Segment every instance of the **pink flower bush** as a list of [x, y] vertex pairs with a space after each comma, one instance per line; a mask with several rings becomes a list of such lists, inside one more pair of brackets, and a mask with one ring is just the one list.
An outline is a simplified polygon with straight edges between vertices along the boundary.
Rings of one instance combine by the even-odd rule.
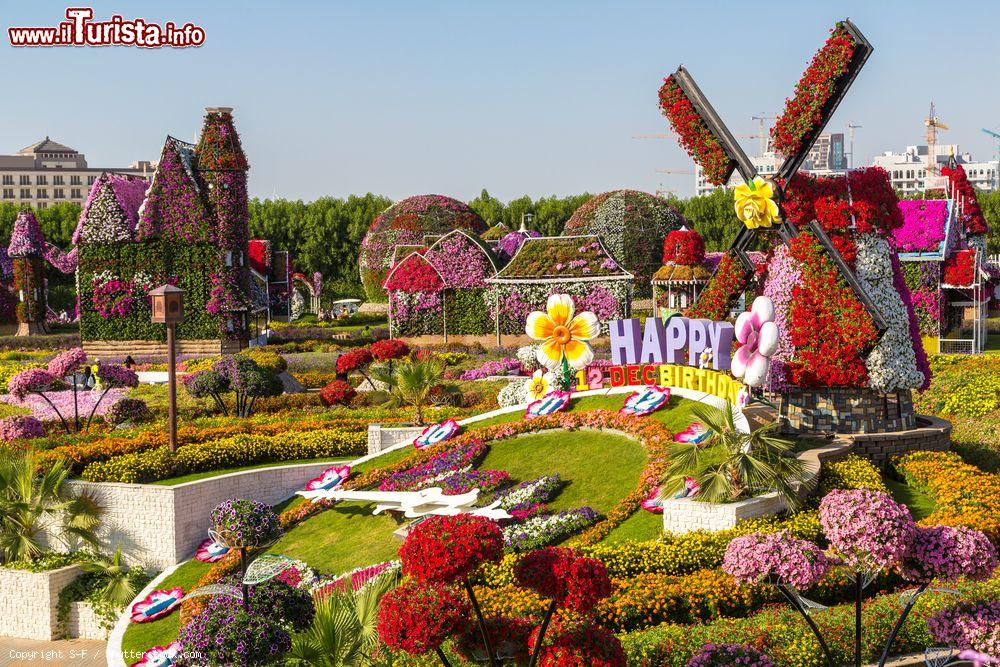
[[47, 369], [52, 375], [58, 378], [62, 378], [70, 375], [76, 372], [87, 360], [87, 354], [82, 348], [78, 347], [64, 351], [49, 361]]
[[[45, 394], [51, 404], [38, 394], [28, 394], [22, 400], [12, 395], [0, 395], [0, 402], [29, 409], [34, 417], [43, 422], [59, 421], [61, 415], [65, 417], [74, 415], [74, 400], [72, 391], [53, 391]], [[94, 391], [83, 391], [77, 393], [77, 408], [82, 419], [87, 417], [98, 403], [94, 416], [104, 416], [119, 401], [125, 396], [125, 389], [113, 388], [106, 392]], [[105, 400], [100, 400], [103, 394]]]
[[59, 379], [47, 370], [32, 367], [13, 376], [9, 381], [7, 386], [9, 394], [20, 400], [31, 393], [38, 393], [51, 390], [58, 387], [60, 383]]
[[136, 373], [122, 365], [109, 363], [98, 363], [96, 372], [95, 374], [102, 388], [107, 389], [121, 387], [134, 387], [138, 386], [138, 377]]
[[32, 209], [21, 210], [16, 219], [7, 252], [10, 257], [44, 256], [44, 245], [45, 241], [36, 217]]
[[44, 436], [44, 428], [42, 423], [36, 418], [32, 416], [16, 415], [0, 419], [0, 440], [7, 442], [19, 439], [35, 438]]
[[898, 202], [898, 206], [902, 214], [904, 225], [892, 231], [893, 242], [896, 248], [902, 252], [932, 251], [937, 249], [945, 237], [944, 230], [945, 221], [947, 214], [947, 202], [943, 200], [907, 200]]
[[907, 508], [891, 499], [887, 494], [864, 489], [831, 491], [821, 501], [819, 511], [820, 523], [827, 538], [845, 564], [855, 569], [870, 570], [884, 569], [900, 564], [907, 554], [916, 529], [915, 524]]
[[927, 621], [928, 630], [935, 640], [961, 649], [969, 649], [983, 652], [992, 655], [1000, 655], [1000, 600], [986, 602], [961, 602], [952, 607], [935, 613]]
[[792, 537], [787, 530], [774, 533], [756, 533], [737, 538], [730, 542], [724, 555], [723, 570], [739, 582], [755, 584], [765, 581], [792, 586], [799, 589], [808, 588], [825, 577], [834, 563], [814, 543]]
[[752, 387], [758, 387], [763, 385], [767, 377], [770, 357], [777, 351], [779, 335], [778, 327], [774, 322], [774, 305], [767, 296], [759, 296], [754, 301], [750, 311], [740, 314], [735, 323], [735, 335], [741, 346], [733, 357], [731, 371], [735, 377], [742, 378], [745, 384]]
[[997, 550], [983, 533], [966, 527], [935, 526], [927, 528], [918, 527], [900, 569], [906, 579], [919, 582], [929, 582], [934, 579], [949, 581], [965, 576], [976, 579], [984, 579], [990, 576], [997, 566]]

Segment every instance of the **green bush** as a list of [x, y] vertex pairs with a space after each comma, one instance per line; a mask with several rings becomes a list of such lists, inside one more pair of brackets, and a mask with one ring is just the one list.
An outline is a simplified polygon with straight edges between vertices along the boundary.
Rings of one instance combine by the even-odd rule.
[[173, 453], [165, 447], [122, 455], [103, 461], [90, 463], [83, 471], [82, 477], [89, 481], [133, 483], [145, 483], [193, 473], [265, 463], [304, 459], [360, 455], [367, 449], [367, 433], [360, 431], [344, 431], [337, 428], [304, 432], [284, 433], [272, 436], [243, 434], [217, 440], [185, 445]]

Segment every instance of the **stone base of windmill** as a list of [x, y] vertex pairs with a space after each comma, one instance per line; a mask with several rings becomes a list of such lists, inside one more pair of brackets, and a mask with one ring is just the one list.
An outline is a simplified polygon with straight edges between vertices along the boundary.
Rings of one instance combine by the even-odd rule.
[[917, 423], [913, 407], [911, 392], [907, 390], [885, 394], [868, 389], [822, 387], [803, 390], [795, 390], [773, 397], [783, 424], [782, 432], [789, 434], [862, 434], [906, 431], [914, 429]]
[[18, 328], [14, 336], [31, 336], [48, 334], [49, 332], [44, 322], [19, 322]]

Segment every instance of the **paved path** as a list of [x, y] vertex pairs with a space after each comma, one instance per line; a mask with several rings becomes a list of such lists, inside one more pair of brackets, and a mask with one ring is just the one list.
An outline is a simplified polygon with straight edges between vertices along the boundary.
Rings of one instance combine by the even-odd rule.
[[77, 639], [54, 641], [42, 641], [12, 638], [0, 636], [0, 667], [106, 667], [107, 663], [105, 657], [106, 642], [94, 640]]

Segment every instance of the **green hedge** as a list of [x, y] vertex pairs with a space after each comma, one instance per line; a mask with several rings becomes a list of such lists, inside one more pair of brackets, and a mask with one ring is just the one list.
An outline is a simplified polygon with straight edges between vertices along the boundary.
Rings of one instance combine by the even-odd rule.
[[495, 324], [489, 313], [484, 301], [485, 289], [464, 289], [460, 290], [446, 290], [445, 295], [446, 320], [448, 333], [452, 335], [486, 335], [495, 333]]
[[212, 441], [186, 445], [171, 453], [166, 447], [127, 454], [88, 464], [81, 475], [85, 480], [100, 482], [147, 483], [187, 474], [272, 462], [341, 456], [355, 456], [365, 453], [367, 446], [366, 432], [331, 429], [266, 436], [244, 434]]
[[79, 254], [79, 280], [81, 303], [80, 331], [83, 340], [165, 340], [165, 326], [151, 323], [149, 305], [144, 303], [137, 306], [125, 317], [104, 318], [93, 309], [90, 299], [93, 275], [105, 271], [110, 271], [124, 280], [129, 280], [138, 272], [150, 275], [158, 285], [176, 276], [181, 288], [185, 290], [185, 319], [176, 327], [179, 339], [218, 339], [221, 334], [220, 318], [204, 310], [211, 291], [210, 275], [221, 270], [223, 263], [220, 248], [210, 244], [179, 244], [161, 240], [151, 240], [139, 243], [97, 244], [81, 244]]

